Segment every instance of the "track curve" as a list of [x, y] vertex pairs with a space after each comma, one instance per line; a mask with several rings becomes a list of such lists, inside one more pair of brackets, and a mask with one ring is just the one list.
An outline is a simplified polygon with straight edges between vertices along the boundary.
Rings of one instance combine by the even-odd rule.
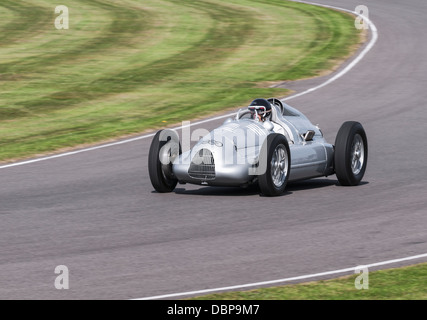
[[[378, 28], [380, 36], [376, 45], [353, 70], [330, 85], [309, 94], [292, 99], [289, 103], [302, 111], [315, 123], [319, 123], [328, 141], [333, 141], [341, 123], [347, 120], [359, 120], [367, 131], [370, 148], [368, 167], [362, 185], [352, 188], [338, 187], [335, 177], [291, 184], [284, 196], [270, 199], [260, 197], [256, 189], [213, 188], [184, 185], [171, 194], [155, 194], [148, 178], [147, 161], [150, 138], [64, 157], [1, 170], [0, 200], [1, 211], [0, 299], [126, 299], [205, 289], [291, 277], [427, 253], [427, 202], [426, 198], [427, 182], [426, 171], [427, 142], [423, 137], [427, 115], [423, 102], [427, 100], [425, 84], [427, 36], [419, 31], [426, 27], [424, 14], [427, 10], [427, 3], [422, 0], [413, 0], [410, 5], [394, 0], [376, 0], [369, 3], [370, 17]], [[67, 265], [70, 273], [70, 290], [56, 290], [54, 269], [57, 265]], [[302, 91], [326, 80], [318, 79], [292, 84], [296, 90]], [[358, 5], [357, 0], [336, 1], [326, 3], [352, 10]], [[222, 120], [202, 124], [208, 129], [216, 127]]]

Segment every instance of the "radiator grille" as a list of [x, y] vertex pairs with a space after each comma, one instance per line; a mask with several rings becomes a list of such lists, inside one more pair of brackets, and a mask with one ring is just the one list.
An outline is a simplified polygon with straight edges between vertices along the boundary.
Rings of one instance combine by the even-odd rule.
[[190, 165], [188, 172], [189, 176], [196, 179], [204, 180], [211, 180], [215, 178], [215, 166], [214, 159], [212, 154], [209, 150], [205, 149], [200, 149], [194, 156]]

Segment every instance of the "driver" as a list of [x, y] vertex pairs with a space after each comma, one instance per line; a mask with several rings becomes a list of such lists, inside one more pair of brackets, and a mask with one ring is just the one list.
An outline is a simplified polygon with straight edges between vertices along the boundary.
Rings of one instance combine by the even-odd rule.
[[248, 107], [251, 113], [251, 118], [263, 122], [271, 117], [271, 104], [265, 99], [259, 98], [254, 100], [253, 100], [249, 106]]
[[[261, 98], [257, 98], [259, 99], [254, 99], [248, 107], [251, 113], [251, 118], [257, 121], [264, 122], [267, 120], [271, 120], [272, 106], [271, 106], [270, 102], [265, 99]], [[278, 133], [284, 134], [284, 128], [280, 125], [272, 121], [271, 121], [272, 127], [272, 131]]]

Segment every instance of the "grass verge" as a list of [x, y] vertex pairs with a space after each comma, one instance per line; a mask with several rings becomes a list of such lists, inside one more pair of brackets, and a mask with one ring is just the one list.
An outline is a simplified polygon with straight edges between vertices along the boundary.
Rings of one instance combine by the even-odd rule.
[[368, 282], [369, 286], [368, 289], [356, 289], [355, 284], [358, 274], [343, 277], [336, 279], [311, 282], [293, 285], [289, 285], [245, 291], [233, 292], [207, 295], [195, 298], [195, 300], [427, 300], [427, 263], [418, 264], [406, 267], [369, 272]]
[[208, 115], [221, 110], [240, 107], [257, 97], [284, 96], [289, 93], [286, 89], [276, 89], [260, 86], [264, 83], [312, 77], [332, 68], [337, 61], [349, 55], [351, 47], [360, 41], [360, 33], [356, 30], [352, 16], [332, 10], [280, 0], [113, 0], [69, 0], [66, 5], [69, 9], [69, 30], [58, 30], [54, 27], [56, 2], [52, 0], [1, 1], [0, 6], [0, 161], [22, 158], [78, 145], [98, 142]]

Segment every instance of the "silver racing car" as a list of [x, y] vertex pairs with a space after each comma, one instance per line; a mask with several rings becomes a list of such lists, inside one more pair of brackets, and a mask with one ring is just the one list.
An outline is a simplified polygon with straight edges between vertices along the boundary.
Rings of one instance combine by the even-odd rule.
[[353, 121], [346, 121], [338, 131], [334, 145], [327, 143], [318, 127], [312, 124], [306, 116], [277, 98], [265, 99], [255, 99], [246, 109], [240, 109], [234, 119], [228, 119], [219, 127], [208, 133], [187, 151], [182, 152], [178, 132], [168, 129], [158, 131], [152, 141], [149, 153], [148, 165], [150, 180], [155, 190], [162, 193], [173, 191], [178, 182], [212, 186], [231, 186], [244, 187], [258, 182], [261, 193], [267, 196], [276, 196], [283, 193], [288, 182], [336, 174], [340, 184], [346, 186], [358, 185], [363, 177], [366, 169], [368, 152], [367, 136], [364, 129], [360, 123]]

